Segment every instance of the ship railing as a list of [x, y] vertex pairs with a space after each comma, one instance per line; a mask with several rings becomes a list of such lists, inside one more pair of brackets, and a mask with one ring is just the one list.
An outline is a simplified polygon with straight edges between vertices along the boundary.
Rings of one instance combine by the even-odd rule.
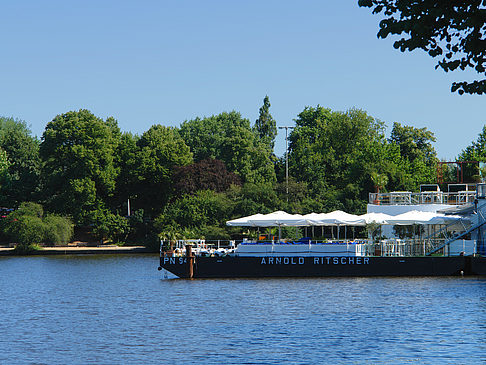
[[482, 211], [478, 210], [477, 212], [478, 220], [476, 224], [468, 228], [467, 229], [461, 219], [461, 223], [463, 224], [464, 230], [458, 233], [450, 235], [451, 236], [447, 237], [442, 241], [439, 239], [431, 239], [429, 248], [425, 254], [430, 255], [437, 253], [444, 252], [449, 245], [453, 242], [462, 239], [468, 235], [472, 232], [479, 229], [481, 227], [486, 224], [486, 220], [484, 215]]
[[378, 205], [412, 205], [433, 204], [456, 205], [463, 205], [469, 203], [473, 203], [476, 197], [476, 191], [460, 191], [458, 192], [422, 192], [420, 193], [404, 192], [374, 193], [369, 193], [369, 204]]
[[424, 241], [416, 239], [386, 239], [378, 242], [374, 242], [370, 243], [364, 245], [363, 252], [365, 256], [395, 257], [397, 256], [401, 257], [412, 256], [424, 256]]

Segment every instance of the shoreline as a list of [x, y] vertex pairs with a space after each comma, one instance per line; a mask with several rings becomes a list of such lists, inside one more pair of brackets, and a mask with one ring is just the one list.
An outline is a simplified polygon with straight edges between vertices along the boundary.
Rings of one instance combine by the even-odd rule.
[[22, 254], [22, 255], [14, 253], [14, 248], [4, 247], [0, 247], [0, 256], [28, 256], [59, 255], [104, 254], [123, 254], [156, 253], [151, 251], [144, 246], [103, 246], [99, 247], [67, 246], [65, 247], [44, 247], [40, 250], [33, 251], [28, 254]]

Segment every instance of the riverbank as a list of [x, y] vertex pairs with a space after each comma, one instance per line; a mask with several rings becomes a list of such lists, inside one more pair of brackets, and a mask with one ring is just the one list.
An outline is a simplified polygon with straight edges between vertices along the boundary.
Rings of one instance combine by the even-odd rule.
[[[89, 247], [83, 246], [50, 247], [45, 247], [39, 250], [33, 251], [27, 255], [58, 255], [103, 254], [126, 254], [149, 253], [153, 253], [150, 250], [143, 246], [110, 246]], [[6, 247], [0, 247], [0, 256], [15, 256], [14, 248]]]

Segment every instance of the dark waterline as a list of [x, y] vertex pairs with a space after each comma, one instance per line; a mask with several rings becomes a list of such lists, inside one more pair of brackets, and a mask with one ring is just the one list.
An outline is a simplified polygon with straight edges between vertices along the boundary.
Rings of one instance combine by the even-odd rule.
[[486, 278], [473, 277], [427, 278], [357, 278], [178, 280], [163, 279], [163, 275], [157, 271], [158, 257], [154, 255], [112, 256], [10, 257], [0, 258], [0, 364], [96, 364], [225, 363], [304, 364], [327, 363], [449, 363], [476, 364], [486, 361]]

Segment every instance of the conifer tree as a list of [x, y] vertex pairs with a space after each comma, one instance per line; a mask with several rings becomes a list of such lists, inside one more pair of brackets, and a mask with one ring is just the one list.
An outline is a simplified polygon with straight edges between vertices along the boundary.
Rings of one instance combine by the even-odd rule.
[[272, 152], [273, 150], [277, 133], [276, 121], [273, 118], [269, 111], [271, 105], [269, 101], [269, 97], [265, 96], [263, 105], [259, 111], [259, 118], [256, 120], [254, 128], [256, 133], [265, 146], [269, 147]]

